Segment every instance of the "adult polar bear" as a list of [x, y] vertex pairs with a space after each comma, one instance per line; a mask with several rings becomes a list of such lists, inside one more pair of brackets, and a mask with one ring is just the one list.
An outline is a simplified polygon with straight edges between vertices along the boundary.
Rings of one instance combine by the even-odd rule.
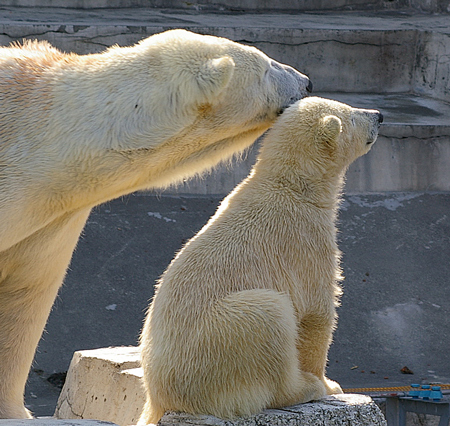
[[22, 47], [0, 48], [0, 418], [26, 418], [31, 416], [23, 404], [24, 387], [37, 344], [81, 231], [93, 206], [135, 190], [162, 187], [209, 168], [247, 147], [270, 126], [283, 109], [306, 94], [310, 87], [309, 79], [288, 66], [277, 63], [256, 49], [216, 37], [198, 35], [182, 30], [173, 30], [149, 38], [132, 47], [114, 47], [101, 54], [86, 55], [64, 54], [45, 43], [27, 43]]

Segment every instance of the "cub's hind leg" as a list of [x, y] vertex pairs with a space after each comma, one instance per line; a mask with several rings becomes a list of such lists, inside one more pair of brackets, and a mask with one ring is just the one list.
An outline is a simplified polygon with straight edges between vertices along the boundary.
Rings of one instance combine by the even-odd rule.
[[298, 359], [296, 319], [293, 306], [289, 296], [272, 290], [256, 289], [233, 293], [221, 300], [214, 308], [212, 334], [222, 337], [213, 343], [219, 350], [217, 362], [219, 375], [211, 374], [220, 389], [211, 388], [210, 392], [219, 392], [220, 398], [210, 408], [209, 412], [219, 417], [229, 417], [253, 414], [269, 407], [280, 407], [321, 398], [326, 395], [325, 387], [318, 377], [306, 372], [301, 371]]
[[[225, 419], [255, 414], [269, 407], [281, 407], [320, 398], [326, 395], [325, 387], [318, 377], [300, 370], [298, 361], [296, 320], [292, 303], [287, 295], [270, 290], [255, 289], [232, 293], [203, 310], [201, 314], [190, 312], [167, 313], [173, 306], [158, 307], [158, 314], [155, 313], [157, 298], [144, 327], [142, 339], [142, 357], [147, 398], [146, 407], [139, 424], [156, 423], [165, 411], [170, 410], [199, 414], [208, 414]], [[176, 330], [169, 326], [170, 318], [175, 318], [185, 326]]]

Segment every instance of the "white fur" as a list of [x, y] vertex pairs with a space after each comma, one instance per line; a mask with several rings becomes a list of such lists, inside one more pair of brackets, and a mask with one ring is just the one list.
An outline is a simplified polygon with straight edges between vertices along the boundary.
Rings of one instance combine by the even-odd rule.
[[276, 63], [256, 49], [216, 37], [202, 36], [179, 29], [153, 36], [132, 47], [114, 47], [103, 53], [83, 56], [62, 53], [45, 43], [30, 42], [0, 50], [0, 418], [24, 418], [29, 416], [23, 405], [24, 386], [35, 349], [80, 233], [92, 207], [100, 203], [136, 190], [166, 186], [203, 171], [245, 149], [272, 124], [280, 110], [305, 95], [309, 79], [286, 66]]
[[266, 136], [256, 165], [249, 176], [224, 200], [216, 213], [205, 226], [177, 255], [161, 278], [141, 336], [142, 362], [147, 401], [139, 424], [157, 423], [166, 410], [212, 415], [222, 418], [251, 415], [269, 407], [281, 407], [341, 392], [341, 386], [325, 377], [327, 354], [336, 320], [335, 308], [340, 294], [338, 282], [341, 278], [335, 224], [336, 210], [345, 170], [352, 161], [369, 150], [377, 135], [379, 115], [377, 111], [355, 109], [343, 104], [318, 98], [306, 98], [286, 110]]

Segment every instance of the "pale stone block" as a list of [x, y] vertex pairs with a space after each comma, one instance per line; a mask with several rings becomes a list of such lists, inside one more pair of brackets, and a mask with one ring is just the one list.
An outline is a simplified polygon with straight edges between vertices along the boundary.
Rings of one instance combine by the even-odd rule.
[[75, 352], [69, 368], [65, 384], [61, 392], [54, 416], [60, 419], [95, 419], [114, 422], [121, 426], [136, 424], [145, 401], [144, 392], [141, 383], [142, 371], [139, 367], [139, 350], [135, 347], [118, 347], [102, 349], [81, 351]]

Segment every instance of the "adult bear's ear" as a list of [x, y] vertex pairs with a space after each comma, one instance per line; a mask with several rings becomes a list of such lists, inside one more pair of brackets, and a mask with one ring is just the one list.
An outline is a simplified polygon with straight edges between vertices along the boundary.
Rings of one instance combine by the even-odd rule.
[[232, 58], [228, 56], [223, 56], [223, 57], [207, 60], [200, 69], [196, 78], [197, 83], [201, 92], [204, 97], [204, 101], [210, 102], [215, 98], [226, 88], [230, 81], [234, 72], [235, 64]]
[[319, 126], [319, 139], [323, 142], [327, 143], [331, 147], [335, 147], [335, 142], [342, 131], [342, 122], [338, 117], [333, 115], [329, 115], [322, 118]]

